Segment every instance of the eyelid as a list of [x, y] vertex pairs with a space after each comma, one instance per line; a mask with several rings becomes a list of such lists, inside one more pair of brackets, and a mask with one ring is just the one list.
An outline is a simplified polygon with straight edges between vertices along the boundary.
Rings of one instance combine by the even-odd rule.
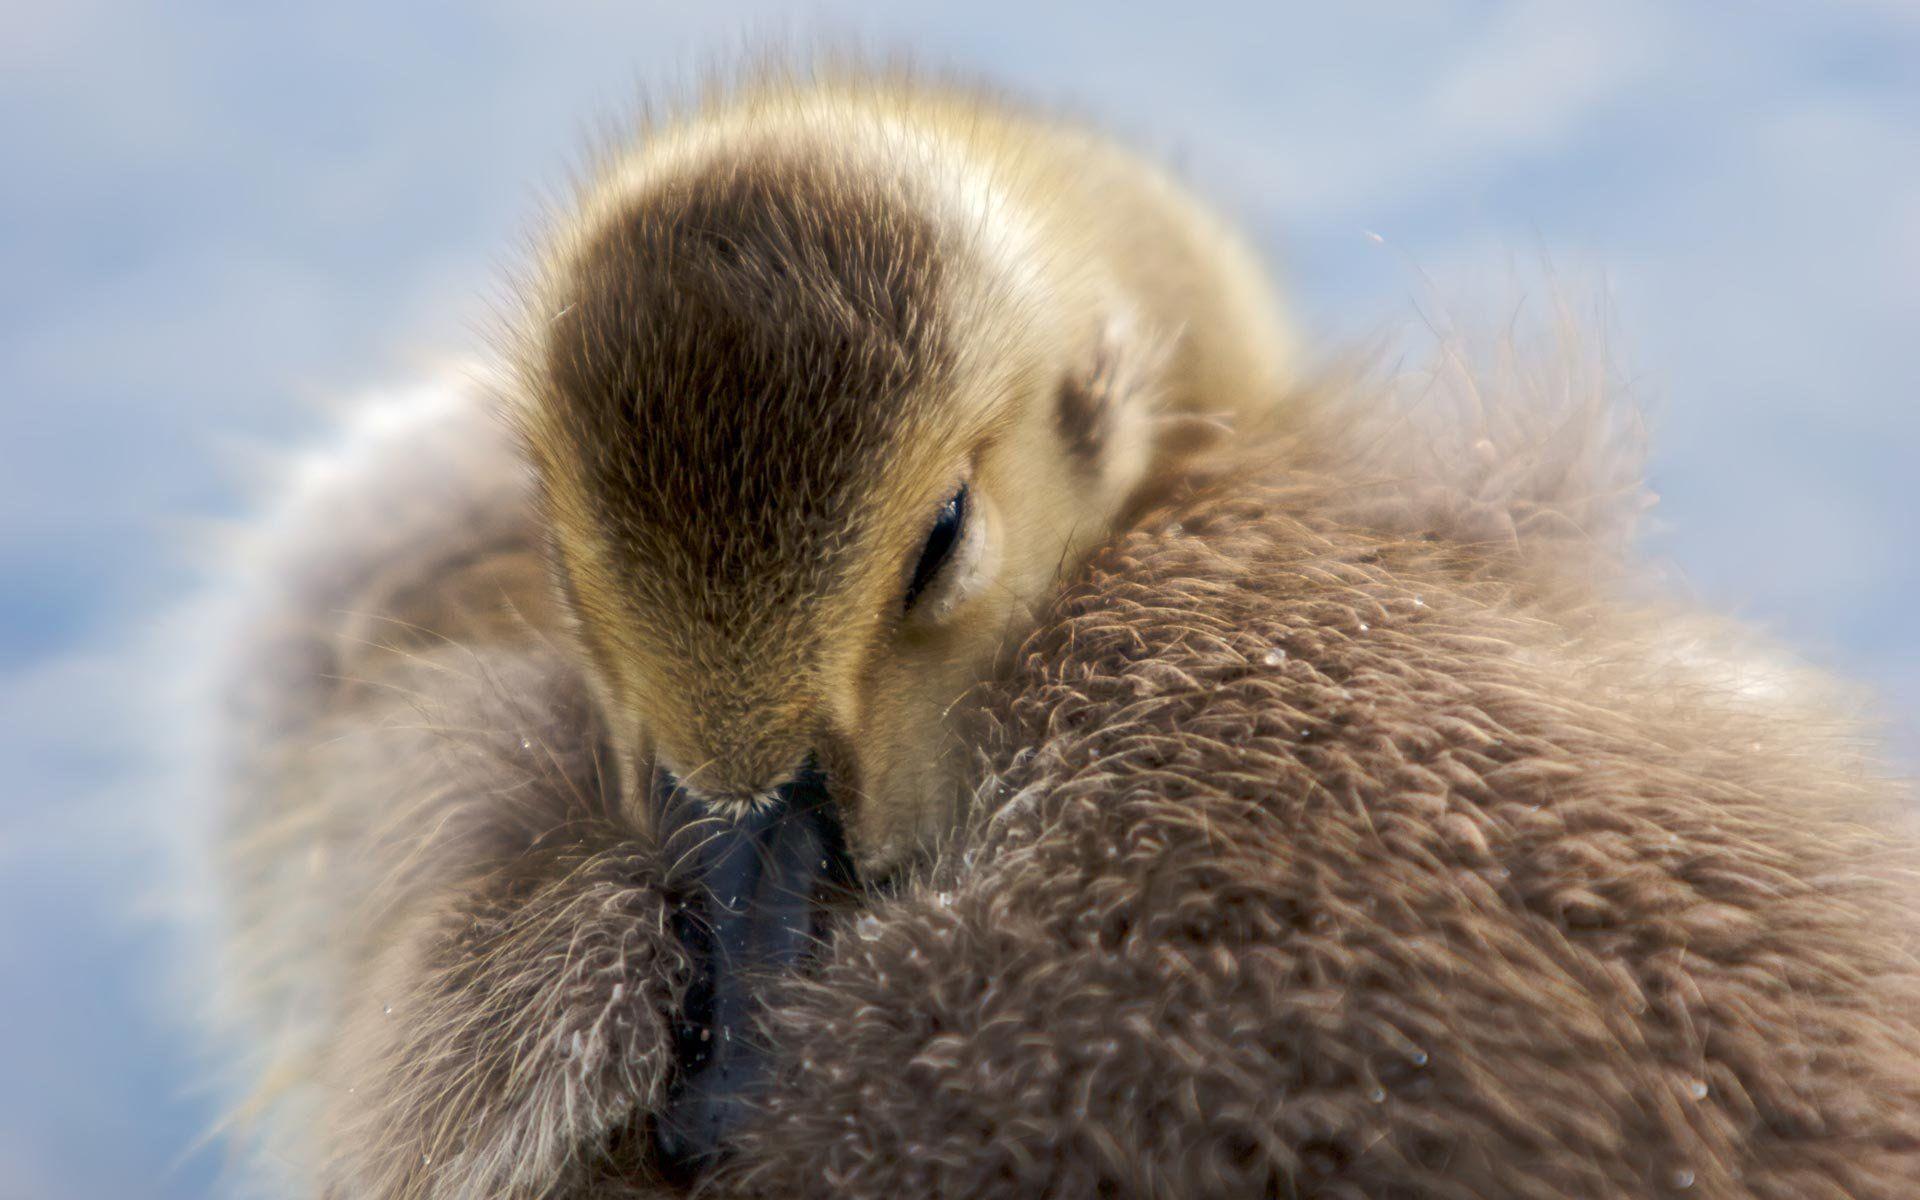
[[928, 590], [946, 571], [953, 559], [954, 551], [962, 546], [973, 518], [969, 485], [963, 482], [943, 503], [921, 545], [903, 600], [903, 611], [911, 612], [925, 595]]
[[992, 534], [994, 523], [994, 508], [988, 495], [973, 490], [969, 493], [967, 518], [945, 563], [934, 576], [909, 617], [920, 624], [943, 624], [991, 584], [999, 567], [997, 540]]

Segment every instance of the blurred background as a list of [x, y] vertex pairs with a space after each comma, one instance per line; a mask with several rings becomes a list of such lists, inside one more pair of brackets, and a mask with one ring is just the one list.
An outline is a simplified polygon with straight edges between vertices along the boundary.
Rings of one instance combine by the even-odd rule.
[[472, 329], [543, 188], [558, 182], [591, 121], [766, 38], [829, 36], [979, 73], [1093, 116], [1168, 159], [1244, 222], [1283, 266], [1315, 343], [1334, 348], [1418, 320], [1434, 299], [1496, 323], [1551, 262], [1553, 273], [1607, 296], [1615, 363], [1654, 413], [1659, 524], [1649, 548], [1707, 602], [1743, 614], [1873, 689], [1906, 763], [1920, 746], [1920, 533], [1920, 5], [1908, 0], [1753, 3], [1441, 3], [1142, 5], [951, 0], [903, 4], [614, 3], [257, 5], [7, 0], [0, 7], [0, 762], [0, 1200], [204, 1196], [223, 1175], [213, 1107], [186, 1039], [157, 1014], [167, 948], [157, 929], [126, 917], [160, 882], [129, 801], [167, 825], [190, 826], [193, 799], [165, 767], [179, 714], [152, 702], [155, 628], [196, 585], [190, 527], [246, 508], [234, 446], [290, 446], [325, 426], [324, 402], [412, 380], [480, 348]]

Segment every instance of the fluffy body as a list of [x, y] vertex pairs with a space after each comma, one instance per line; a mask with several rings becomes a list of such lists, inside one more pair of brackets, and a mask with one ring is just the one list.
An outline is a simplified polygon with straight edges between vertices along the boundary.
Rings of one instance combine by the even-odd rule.
[[[1527, 381], [1507, 377], [1472, 399], [1482, 418], [1444, 439], [1354, 397], [1258, 466], [1228, 466], [1102, 549], [1051, 606], [1006, 676], [966, 719], [978, 746], [974, 815], [930, 868], [842, 931], [816, 975], [788, 984], [770, 1010], [778, 1082], [713, 1195], [1582, 1197], [1905, 1197], [1920, 1166], [1920, 857], [1905, 803], [1819, 678], [1784, 666], [1717, 621], [1633, 597], [1617, 559], [1637, 496], [1601, 411], [1495, 425], [1539, 399]], [[407, 1197], [664, 1195], [639, 1146], [670, 1069], [668, 1026], [688, 968], [666, 927], [659, 852], [620, 812], [586, 675], [544, 632], [531, 490], [485, 406], [455, 394], [381, 439], [280, 523], [260, 639], [238, 664], [254, 690], [234, 721], [233, 978], [253, 1023], [228, 1033], [264, 1053], [256, 1127], [299, 1195]]]
[[[1713, 623], [1595, 591], [1589, 546], [1546, 534], [1487, 544], [1438, 512], [1390, 502], [1304, 447], [1296, 469], [1233, 478], [1159, 513], [1101, 553], [1024, 647], [1022, 669], [988, 701], [978, 825], [943, 871], [837, 944], [831, 961], [770, 1010], [786, 1072], [722, 1190], [757, 1196], [1266, 1196], [1547, 1200], [1646, 1196], [1850, 1200], [1911, 1196], [1920, 1171], [1920, 863], [1907, 795], [1878, 776], [1814, 679], [1774, 664]], [[1456, 512], [1501, 515], [1455, 490]], [[1591, 508], [1568, 492], [1559, 516]]]

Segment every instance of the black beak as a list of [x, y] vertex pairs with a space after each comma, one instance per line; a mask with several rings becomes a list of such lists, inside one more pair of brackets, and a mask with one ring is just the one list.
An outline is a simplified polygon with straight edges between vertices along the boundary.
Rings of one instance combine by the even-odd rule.
[[668, 883], [679, 890], [672, 926], [697, 965], [675, 1032], [678, 1075], [665, 1109], [655, 1117], [654, 1143], [661, 1171], [671, 1179], [688, 1183], [717, 1161], [766, 1079], [770, 1052], [761, 1040], [758, 1020], [764, 987], [807, 961], [822, 936], [831, 900], [850, 893], [855, 877], [825, 775], [810, 763], [794, 781], [778, 790], [776, 803], [733, 819], [717, 815], [663, 774], [656, 785], [666, 861], [674, 867]]

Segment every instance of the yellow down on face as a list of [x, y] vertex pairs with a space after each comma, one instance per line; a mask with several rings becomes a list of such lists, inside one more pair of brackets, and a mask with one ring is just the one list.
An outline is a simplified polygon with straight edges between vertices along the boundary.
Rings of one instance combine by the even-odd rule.
[[1161, 173], [1082, 129], [1030, 118], [980, 97], [879, 82], [768, 86], [659, 129], [607, 165], [553, 241], [525, 307], [515, 411], [538, 472], [558, 576], [613, 731], [634, 816], [648, 821], [657, 778], [725, 816], [772, 804], [804, 773], [822, 774], [862, 867], [881, 872], [906, 860], [951, 819], [957, 775], [952, 715], [1064, 575], [1206, 419], [1263, 413], [1277, 404], [1290, 351], [1278, 309], [1248, 250]]

